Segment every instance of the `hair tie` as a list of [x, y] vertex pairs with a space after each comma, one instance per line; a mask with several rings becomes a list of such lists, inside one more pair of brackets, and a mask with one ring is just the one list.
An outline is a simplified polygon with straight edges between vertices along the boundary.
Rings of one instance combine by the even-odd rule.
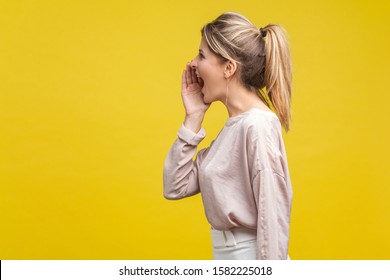
[[261, 36], [262, 37], [266, 37], [267, 31], [262, 28], [259, 29]]

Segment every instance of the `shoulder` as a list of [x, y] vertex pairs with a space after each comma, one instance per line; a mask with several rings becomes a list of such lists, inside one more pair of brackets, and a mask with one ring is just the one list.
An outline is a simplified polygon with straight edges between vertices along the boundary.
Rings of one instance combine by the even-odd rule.
[[270, 137], [272, 138], [278, 135], [281, 130], [281, 124], [278, 118], [275, 113], [269, 111], [265, 111], [260, 109], [253, 109], [248, 112], [243, 120], [241, 124], [243, 129], [246, 131], [248, 136], [259, 137], [259, 136], [264, 137]]
[[248, 158], [252, 158], [252, 168], [257, 171], [266, 170], [271, 170], [278, 174], [285, 174], [283, 165], [284, 159], [284, 147], [282, 135], [282, 130], [280, 121], [274, 113], [265, 111], [259, 113], [257, 109], [256, 111], [245, 119], [243, 123], [246, 127], [246, 136], [245, 134], [246, 148]]

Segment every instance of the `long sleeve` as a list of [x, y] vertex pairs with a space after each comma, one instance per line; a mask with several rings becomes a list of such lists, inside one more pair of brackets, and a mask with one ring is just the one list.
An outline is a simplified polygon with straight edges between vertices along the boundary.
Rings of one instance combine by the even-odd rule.
[[164, 182], [164, 198], [174, 200], [180, 199], [194, 195], [200, 192], [198, 178], [198, 173], [199, 165], [202, 159], [202, 155], [205, 153], [206, 149], [199, 151], [195, 161], [192, 160], [196, 152], [198, 144], [205, 138], [205, 132], [203, 128], [197, 133], [194, 132], [182, 125], [178, 132], [178, 137], [169, 151], [164, 164], [163, 180]]
[[291, 210], [291, 194], [288, 181], [286, 181], [284, 177], [270, 169], [260, 170], [253, 181], [253, 185], [257, 187], [258, 192], [254, 194], [257, 198], [258, 212], [257, 241], [257, 259], [269, 259], [273, 260], [282, 259], [287, 259], [289, 238], [290, 208]]

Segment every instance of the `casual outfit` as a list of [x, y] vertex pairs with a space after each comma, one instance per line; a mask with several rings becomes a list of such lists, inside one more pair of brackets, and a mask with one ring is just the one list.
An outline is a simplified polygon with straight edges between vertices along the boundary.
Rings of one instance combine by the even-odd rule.
[[198, 145], [206, 135], [203, 127], [197, 134], [182, 125], [178, 133], [178, 137], [168, 153], [164, 166], [164, 196], [168, 199], [180, 199], [201, 193], [206, 216], [211, 226], [214, 258], [244, 259], [248, 258], [257, 259], [288, 259], [289, 229], [292, 196], [292, 190], [285, 149], [282, 137], [280, 121], [273, 112], [255, 108], [234, 117], [229, 118], [218, 136], [208, 148], [199, 151], [193, 161]]

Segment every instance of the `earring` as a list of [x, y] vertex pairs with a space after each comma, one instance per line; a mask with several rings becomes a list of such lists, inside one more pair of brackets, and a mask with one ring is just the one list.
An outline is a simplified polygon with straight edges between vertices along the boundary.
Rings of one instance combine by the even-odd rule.
[[229, 81], [230, 80], [226, 79], [226, 95], [225, 104], [228, 109], [228, 97], [229, 85]]

